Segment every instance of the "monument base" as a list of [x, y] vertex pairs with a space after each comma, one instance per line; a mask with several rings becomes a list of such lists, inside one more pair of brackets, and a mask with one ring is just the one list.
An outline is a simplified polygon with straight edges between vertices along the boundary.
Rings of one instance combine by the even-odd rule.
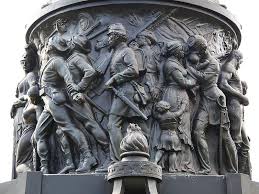
[[[18, 179], [8, 182], [0, 184], [0, 194], [83, 194], [112, 194], [112, 184], [106, 180], [106, 174], [95, 174], [73, 175], [43, 175], [39, 172], [29, 172], [21, 175]], [[224, 176], [191, 176], [164, 174], [162, 182], [158, 186], [158, 192], [161, 194], [170, 194], [172, 193], [183, 194], [189, 193], [196, 194], [259, 194], [259, 183], [251, 181], [247, 175], [239, 174], [228, 174]]]

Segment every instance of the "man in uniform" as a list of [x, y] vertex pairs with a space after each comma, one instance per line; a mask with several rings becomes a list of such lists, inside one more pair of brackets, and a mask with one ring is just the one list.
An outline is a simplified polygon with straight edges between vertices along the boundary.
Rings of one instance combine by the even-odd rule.
[[200, 103], [195, 119], [193, 132], [194, 144], [196, 146], [198, 157], [201, 167], [200, 174], [209, 174], [211, 170], [209, 158], [209, 154], [208, 145], [206, 139], [205, 131], [209, 125], [220, 126], [222, 130], [222, 141], [226, 153], [226, 157], [228, 172], [237, 173], [237, 153], [235, 145], [231, 137], [229, 130], [229, 120], [227, 112], [226, 104], [226, 100], [225, 96], [222, 91], [218, 88], [217, 84], [220, 71], [220, 67], [218, 62], [212, 57], [207, 49], [207, 42], [202, 36], [196, 35], [190, 37], [187, 42], [189, 49], [189, 61], [194, 60], [196, 64], [195, 68], [191, 65], [187, 67], [188, 72], [196, 78], [200, 85], [200, 94], [201, 98]]
[[157, 41], [156, 37], [154, 33], [148, 30], [143, 31], [137, 35], [136, 39], [137, 45], [138, 43], [139, 48], [135, 51], [137, 59], [140, 58], [140, 60], [139, 67], [140, 65], [139, 71], [143, 70], [145, 73], [143, 81], [143, 83], [147, 85], [151, 96], [153, 101], [157, 101], [161, 92], [162, 82], [162, 76], [163, 72], [162, 70], [162, 66], [160, 62], [159, 55], [154, 48], [157, 42]]
[[60, 35], [56, 34], [49, 39], [47, 47], [48, 62], [42, 65], [40, 71], [40, 81], [41, 95], [45, 105], [44, 109], [37, 124], [35, 132], [35, 137], [37, 144], [37, 150], [41, 163], [41, 171], [44, 173], [49, 173], [48, 164], [48, 150], [47, 143], [48, 137], [51, 132], [48, 126], [50, 120], [53, 118], [57, 125], [74, 143], [78, 148], [80, 156], [80, 162], [77, 172], [88, 172], [96, 163], [96, 159], [92, 155], [86, 138], [80, 129], [77, 128], [70, 116], [68, 107], [66, 106], [67, 102], [66, 94], [68, 93], [74, 101], [83, 104], [85, 100], [82, 94], [78, 92], [78, 87], [74, 83], [71, 75], [65, 61], [62, 56], [69, 49], [69, 45], [65, 44], [67, 42], [62, 41], [62, 37], [56, 37]]
[[[87, 55], [91, 50], [91, 44], [88, 40], [86, 36], [79, 34], [73, 37], [73, 41], [74, 47], [71, 55], [68, 59], [68, 67], [74, 81], [78, 87], [80, 92], [86, 92], [88, 88], [91, 84], [94, 79], [101, 74], [95, 70], [92, 66], [90, 61]], [[109, 147], [109, 141], [107, 136], [103, 130], [95, 120], [90, 104], [86, 101], [84, 104], [80, 104], [74, 103], [73, 104], [77, 111], [82, 113], [85, 117], [79, 116], [81, 115], [75, 113], [76, 118], [82, 123], [84, 127], [89, 133], [93, 135], [93, 136], [97, 142], [102, 148], [105, 153], [107, 158], [103, 165], [100, 169], [107, 169], [109, 162], [110, 164]]]
[[114, 89], [121, 93], [133, 106], [127, 105], [115, 92], [113, 99], [108, 120], [108, 127], [112, 149], [114, 157], [113, 160], [120, 160], [120, 143], [122, 139], [122, 134], [121, 130], [124, 120], [130, 121], [136, 123], [140, 125], [145, 134], [150, 134], [145, 127], [143, 128], [145, 124], [144, 120], [140, 116], [132, 107], [138, 107], [138, 104], [135, 102], [141, 97], [137, 92], [136, 84], [135, 80], [138, 78], [139, 72], [138, 66], [135, 55], [133, 50], [127, 46], [127, 33], [125, 27], [121, 23], [117, 23], [109, 26], [108, 31], [109, 42], [110, 46], [114, 49], [114, 53], [112, 57], [110, 66], [111, 78], [106, 82], [106, 86], [116, 88]]
[[245, 173], [245, 169], [249, 166], [249, 141], [244, 130], [243, 123], [243, 106], [246, 106], [250, 103], [245, 95], [246, 91], [246, 88], [243, 88], [243, 85], [238, 74], [238, 70], [242, 61], [243, 57], [241, 53], [237, 50], [233, 50], [230, 55], [226, 63], [222, 67], [221, 75], [220, 80], [220, 87], [226, 95], [227, 99], [227, 105], [230, 121], [230, 131], [232, 138], [236, 145], [238, 153], [239, 159], [239, 166], [238, 168], [239, 172]]

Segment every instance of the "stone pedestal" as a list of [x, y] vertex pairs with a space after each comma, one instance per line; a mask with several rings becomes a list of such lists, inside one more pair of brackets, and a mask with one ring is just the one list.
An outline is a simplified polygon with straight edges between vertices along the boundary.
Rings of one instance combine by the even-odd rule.
[[[43, 175], [39, 172], [27, 172], [17, 179], [12, 181], [0, 184], [0, 193], [3, 194], [83, 194], [111, 194], [113, 185], [106, 180], [106, 174], [96, 174], [74, 175]], [[182, 194], [190, 193], [195, 194], [259, 194], [259, 183], [251, 181], [247, 175], [239, 174], [228, 174], [224, 176], [180, 176], [169, 174], [164, 174], [162, 179], [164, 180], [158, 185], [158, 194], [169, 194], [173, 193]]]

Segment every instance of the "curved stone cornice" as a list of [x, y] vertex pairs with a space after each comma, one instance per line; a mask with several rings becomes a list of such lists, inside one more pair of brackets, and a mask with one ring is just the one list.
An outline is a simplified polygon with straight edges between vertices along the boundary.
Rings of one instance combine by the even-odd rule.
[[237, 39], [239, 44], [241, 43], [241, 26], [232, 14], [226, 9], [220, 5], [216, 3], [209, 2], [206, 0], [195, 0], [197, 1], [189, 0], [122, 0], [79, 0], [62, 0], [48, 5], [43, 8], [42, 9], [38, 17], [33, 19], [27, 29], [26, 38], [26, 42], [28, 42], [35, 29], [39, 26], [45, 21], [52, 17], [57, 15], [68, 11], [77, 10], [89, 7], [102, 6], [108, 5], [139, 4], [161, 5], [168, 6], [174, 6], [183, 8], [199, 12], [215, 18], [228, 26], [232, 30], [235, 35]]

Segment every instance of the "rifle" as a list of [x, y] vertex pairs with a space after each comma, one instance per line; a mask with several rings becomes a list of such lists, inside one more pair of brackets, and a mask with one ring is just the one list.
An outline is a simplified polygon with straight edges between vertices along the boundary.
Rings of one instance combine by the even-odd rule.
[[84, 96], [87, 102], [93, 106], [102, 113], [106, 116], [109, 114], [103, 109], [103, 108], [98, 105], [89, 97], [85, 94], [84, 95]]
[[138, 35], [139, 34], [145, 30], [150, 28], [152, 29], [154, 28], [160, 24], [164, 21], [168, 19], [176, 10], [177, 9], [174, 9], [167, 14], [163, 16], [164, 15], [160, 13], [162, 12], [158, 12], [154, 14], [154, 18], [153, 18], [148, 22], [139, 30], [137, 31], [133, 37], [129, 39], [128, 43], [131, 43]]
[[93, 39], [101, 34], [102, 34], [108, 30], [108, 28], [106, 27], [93, 34], [89, 36], [88, 37], [89, 40]]
[[132, 38], [128, 40], [128, 43], [131, 43], [137, 36], [139, 34], [143, 31], [147, 29], [159, 19], [162, 14], [160, 13], [162, 12], [158, 12], [154, 14], [154, 18], [153, 18], [148, 22], [141, 28], [138, 30]]
[[63, 105], [70, 110], [83, 118], [89, 120], [91, 120], [91, 118], [90, 118], [86, 115], [85, 115], [77, 110], [73, 107], [70, 105], [66, 103], [63, 104]]
[[86, 36], [90, 34], [94, 29], [98, 27], [101, 23], [99, 20], [98, 22], [94, 23], [89, 29], [82, 34], [82, 35]]
[[140, 116], [145, 120], [148, 120], [147, 116], [133, 103], [125, 96], [124, 96], [122, 92], [119, 91], [113, 87], [111, 87], [111, 88], [116, 96], [123, 102], [127, 105], [133, 110]]
[[[154, 14], [154, 18], [152, 19], [144, 25], [141, 29], [137, 31], [133, 37], [128, 40], [128, 43], [130, 43], [136, 38], [138, 34], [145, 30], [149, 28], [150, 28], [154, 27], [153, 28], [159, 24], [160, 24], [171, 16], [176, 10], [177, 9], [173, 9], [173, 10], [169, 12], [169, 13], [162, 17], [160, 16], [162, 16], [161, 12], [156, 12], [158, 13]], [[88, 37], [89, 41], [90, 40], [94, 38], [107, 31], [109, 29], [106, 27]]]

